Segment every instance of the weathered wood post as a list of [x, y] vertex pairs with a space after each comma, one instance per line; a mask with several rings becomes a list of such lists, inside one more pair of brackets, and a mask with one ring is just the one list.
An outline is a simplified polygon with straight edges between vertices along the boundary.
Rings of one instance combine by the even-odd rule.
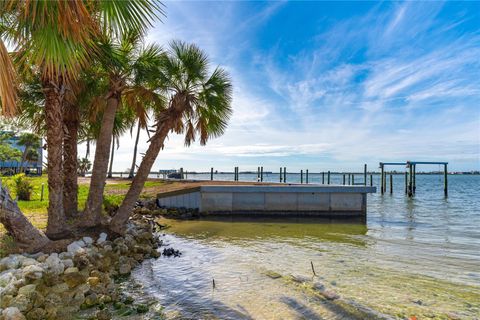
[[370, 174], [370, 186], [373, 186], [373, 174]]
[[322, 172], [322, 184], [325, 184], [325, 172]]
[[351, 175], [349, 172], [348, 177], [348, 185], [351, 185]]
[[364, 164], [364, 185], [367, 186], [367, 164]]
[[[44, 199], [44, 190], [45, 184], [43, 183], [42, 182], [41, 189], [40, 201], [43, 201]], [[1, 186], [1, 179], [0, 181], [0, 188]]]
[[409, 164], [409, 179], [408, 194], [410, 197], [413, 196], [413, 168], [412, 164]]
[[183, 168], [180, 168], [180, 179], [184, 180], [182, 179], [184, 179], [184, 175]]
[[306, 169], [306, 184], [310, 183], [309, 182], [309, 171], [310, 170]]
[[284, 177], [283, 181], [284, 179], [284, 183], [288, 182], [287, 181], [286, 168], [287, 167], [284, 167], [283, 171]]
[[393, 176], [394, 175], [390, 174], [390, 194], [394, 193], [393, 192]]
[[405, 171], [405, 194], [408, 194], [408, 173], [409, 172]]
[[416, 164], [414, 164], [413, 167], [413, 194], [417, 193], [416, 192]]
[[330, 171], [328, 171], [327, 174], [327, 184], [330, 185]]
[[282, 167], [280, 167], [280, 172], [279, 170], [280, 176], [280, 183], [282, 183]]
[[260, 181], [263, 182], [263, 167], [262, 165], [260, 172]]
[[210, 171], [210, 180], [213, 181], [213, 176], [214, 170], [213, 166]]
[[353, 172], [352, 175], [352, 185], [355, 185], [354, 176]]
[[303, 183], [303, 170], [301, 170], [300, 175], [300, 181], [302, 185]]
[[234, 167], [234, 181], [237, 181], [237, 167]]
[[383, 196], [384, 192], [384, 167], [383, 163], [380, 163], [381, 175], [381, 193]]
[[448, 197], [448, 174], [447, 165], [445, 162], [444, 167], [444, 193], [445, 197]]
[[343, 174], [343, 185], [345, 185], [346, 181], [346, 176], [347, 175]]

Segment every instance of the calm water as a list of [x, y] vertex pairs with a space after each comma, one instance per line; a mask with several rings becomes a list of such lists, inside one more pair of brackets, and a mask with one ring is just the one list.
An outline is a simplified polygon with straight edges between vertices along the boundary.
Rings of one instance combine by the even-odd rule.
[[[388, 317], [403, 319], [415, 316], [419, 319], [432, 318], [449, 319], [480, 319], [480, 176], [449, 176], [449, 198], [443, 198], [443, 176], [417, 175], [417, 196], [413, 199], [405, 198], [403, 175], [394, 176], [394, 193], [382, 196], [378, 194], [368, 195], [368, 222], [363, 224], [315, 220], [271, 221], [179, 221], [165, 220], [161, 222], [171, 225], [163, 237], [165, 243], [184, 253], [180, 258], [162, 258], [144, 263], [134, 274], [134, 282], [141, 287], [144, 294], [164, 306], [167, 317], [177, 319], [341, 319], [371, 318], [351, 311], [350, 306]], [[311, 286], [319, 282], [342, 297], [330, 303], [321, 298]], [[310, 182], [318, 182], [321, 177], [310, 175]], [[333, 176], [332, 182], [341, 182], [342, 176]], [[292, 276], [303, 279], [303, 283], [292, 281]], [[316, 277], [312, 273], [311, 261], [315, 267]], [[374, 176], [374, 184], [378, 185], [379, 176]]]

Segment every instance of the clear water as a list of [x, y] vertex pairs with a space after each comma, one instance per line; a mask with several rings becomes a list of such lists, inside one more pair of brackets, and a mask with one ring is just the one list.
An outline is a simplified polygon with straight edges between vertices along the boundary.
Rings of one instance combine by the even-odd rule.
[[[434, 318], [443, 319], [480, 319], [480, 176], [449, 176], [449, 198], [443, 197], [443, 175], [417, 175], [417, 195], [411, 200], [404, 195], [404, 177], [398, 174], [394, 179], [394, 191], [392, 195], [373, 194], [368, 196], [368, 218], [366, 224], [315, 220], [264, 220], [178, 221], [166, 220], [160, 221], [171, 226], [162, 237], [167, 245], [184, 252], [180, 258], [162, 258], [148, 261], [135, 271], [133, 281], [142, 286], [142, 292], [164, 306], [167, 318], [178, 319], [351, 319], [372, 318], [379, 315], [389, 318], [407, 319], [414, 316], [418, 319]], [[340, 296], [339, 300], [327, 301], [312, 288], [313, 283], [320, 283]], [[321, 176], [310, 175], [310, 182], [318, 182]], [[332, 182], [342, 182], [342, 176], [332, 176]], [[370, 315], [354, 312], [358, 308], [368, 311]], [[302, 283], [292, 281], [292, 276], [303, 279]], [[374, 184], [378, 185], [379, 176], [374, 176]], [[363, 178], [358, 174], [358, 183]], [[312, 273], [312, 263], [316, 274]]]

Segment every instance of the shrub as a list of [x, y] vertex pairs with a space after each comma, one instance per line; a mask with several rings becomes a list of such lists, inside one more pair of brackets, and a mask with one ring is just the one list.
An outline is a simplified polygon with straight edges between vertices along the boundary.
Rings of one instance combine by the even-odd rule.
[[33, 186], [30, 181], [23, 176], [19, 176], [15, 178], [15, 189], [18, 200], [22, 200], [29, 201], [31, 200], [31, 195], [33, 190]]

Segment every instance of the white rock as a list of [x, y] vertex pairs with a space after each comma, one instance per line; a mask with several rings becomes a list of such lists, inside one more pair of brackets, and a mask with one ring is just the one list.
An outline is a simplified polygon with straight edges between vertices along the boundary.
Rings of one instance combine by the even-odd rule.
[[24, 315], [22, 314], [18, 308], [14, 307], [10, 307], [3, 310], [2, 315], [5, 320], [24, 320], [26, 319]]
[[66, 259], [62, 261], [64, 262], [63, 263], [65, 268], [69, 268], [74, 266], [74, 264], [72, 260], [73, 259]]
[[106, 241], [107, 237], [107, 234], [102, 232], [99, 236], [98, 240], [96, 241], [98, 245], [99, 244], [100, 244]]
[[93, 244], [93, 239], [90, 237], [84, 237], [82, 238], [83, 242], [87, 245], [89, 245]]
[[0, 287], [5, 287], [10, 283], [14, 281], [15, 279], [13, 271], [8, 270], [3, 272], [0, 275]]
[[63, 252], [59, 254], [59, 258], [63, 260], [70, 259], [72, 259], [74, 255], [72, 254], [74, 253], [68, 252]]
[[57, 253], [53, 253], [46, 259], [45, 264], [48, 268], [48, 271], [55, 275], [59, 275], [63, 273], [64, 269], [64, 265], [62, 261], [63, 260], [60, 260]]
[[36, 265], [29, 265], [23, 269], [23, 276], [25, 279], [36, 280], [42, 278], [44, 270], [40, 266]]
[[73, 254], [78, 253], [76, 252], [81, 251], [82, 248], [86, 246], [85, 242], [83, 240], [73, 241], [70, 245], [67, 246], [67, 252], [69, 252]]
[[32, 258], [25, 258], [22, 263], [22, 267], [25, 267], [38, 264], [37, 260]]
[[10, 255], [0, 260], [0, 271], [6, 270], [9, 269], [15, 269], [21, 266], [21, 262], [18, 255]]

